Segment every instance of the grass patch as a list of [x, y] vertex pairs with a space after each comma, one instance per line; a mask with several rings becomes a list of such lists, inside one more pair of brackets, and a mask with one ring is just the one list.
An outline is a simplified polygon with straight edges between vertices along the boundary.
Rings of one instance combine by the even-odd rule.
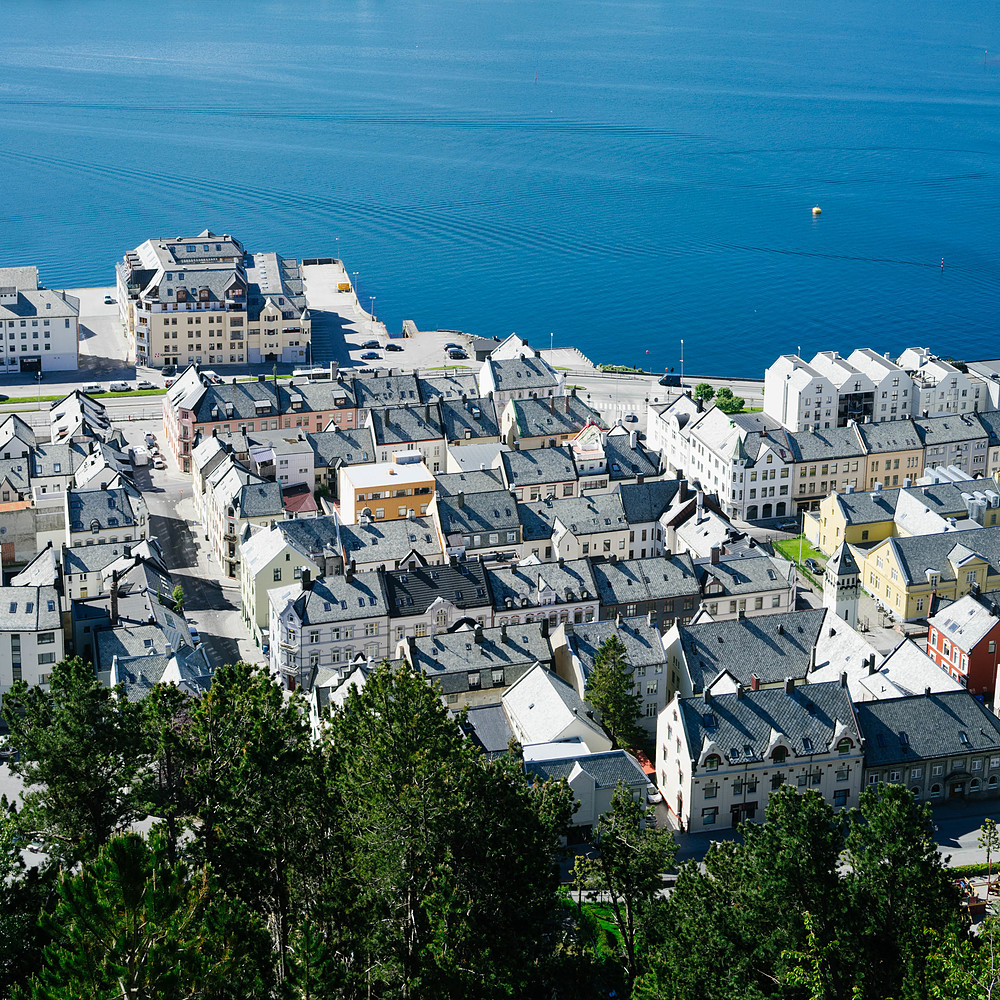
[[[811, 572], [805, 567], [805, 560], [811, 558], [816, 560], [821, 567], [825, 567], [826, 559], [825, 555], [810, 544], [803, 534], [791, 539], [776, 540], [772, 543], [775, 550], [784, 558], [796, 565], [800, 573], [808, 579], [816, 586], [822, 585]], [[799, 561], [801, 544], [801, 564]]]
[[623, 941], [611, 906], [601, 903], [584, 903], [581, 908], [583, 912], [592, 918], [605, 934], [612, 938], [621, 946]]
[[993, 861], [991, 868], [985, 863], [953, 866], [948, 869], [954, 876], [974, 876], [990, 874], [992, 876], [1000, 875], [1000, 862]]

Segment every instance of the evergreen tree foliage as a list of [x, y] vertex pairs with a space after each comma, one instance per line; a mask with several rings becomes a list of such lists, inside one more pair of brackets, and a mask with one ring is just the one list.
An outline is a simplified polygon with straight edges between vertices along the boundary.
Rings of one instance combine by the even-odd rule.
[[137, 816], [133, 786], [141, 763], [140, 709], [100, 683], [89, 663], [75, 657], [55, 665], [49, 680], [49, 692], [17, 682], [4, 698], [3, 717], [10, 729], [10, 740], [20, 754], [10, 765], [12, 772], [24, 779], [26, 789], [17, 822], [24, 835], [41, 843], [43, 850], [53, 861], [69, 866], [93, 858], [112, 833], [128, 826]]
[[602, 722], [614, 741], [615, 746], [639, 746], [646, 737], [636, 724], [642, 710], [642, 694], [635, 690], [635, 680], [632, 669], [627, 660], [627, 651], [621, 639], [616, 635], [611, 635], [599, 646], [585, 689], [586, 698], [602, 716]]

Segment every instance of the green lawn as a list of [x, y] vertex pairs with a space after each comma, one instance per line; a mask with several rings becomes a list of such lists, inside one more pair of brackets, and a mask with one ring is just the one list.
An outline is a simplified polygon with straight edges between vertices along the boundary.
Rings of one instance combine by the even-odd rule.
[[[819, 587], [822, 581], [822, 572], [819, 579], [806, 568], [804, 564], [806, 559], [811, 558], [818, 562], [822, 570], [826, 563], [826, 557], [817, 549], [812, 546], [804, 536], [801, 535], [791, 539], [775, 541], [773, 544], [774, 548], [781, 556], [797, 565], [800, 572]], [[801, 546], [801, 564], [800, 560], [800, 544]]]

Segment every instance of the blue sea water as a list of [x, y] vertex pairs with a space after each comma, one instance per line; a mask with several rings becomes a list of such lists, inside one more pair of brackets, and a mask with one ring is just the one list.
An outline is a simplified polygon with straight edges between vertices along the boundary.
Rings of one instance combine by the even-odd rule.
[[148, 236], [189, 234], [205, 227], [235, 234], [251, 249], [275, 249], [287, 255], [338, 255], [358, 274], [359, 294], [394, 329], [404, 320], [491, 336], [518, 332], [542, 346], [575, 344], [594, 359], [676, 368], [683, 337], [687, 372], [758, 375], [777, 353], [869, 345], [883, 352], [918, 344], [958, 357], [996, 356], [1000, 292], [997, 246], [1000, 161], [1000, 59], [1000, 7], [973, 0], [545, 0], [348, 0], [301, 3], [167, 0], [151, 4], [20, 2], [5, 6], [0, 58], [0, 264], [36, 263], [50, 286], [111, 283], [114, 261]]

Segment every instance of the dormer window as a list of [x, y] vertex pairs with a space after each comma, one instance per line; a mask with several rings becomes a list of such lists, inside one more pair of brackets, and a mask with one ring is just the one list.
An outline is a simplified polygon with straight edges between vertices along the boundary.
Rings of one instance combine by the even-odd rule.
[[772, 751], [771, 758], [775, 764], [780, 764], [784, 763], [787, 757], [787, 748], [779, 746]]
[[707, 771], [717, 771], [720, 764], [720, 756], [713, 754], [707, 757], [705, 761], [705, 767]]
[[850, 739], [844, 738], [839, 741], [837, 745], [837, 752], [841, 755], [845, 755], [851, 752], [853, 745]]

